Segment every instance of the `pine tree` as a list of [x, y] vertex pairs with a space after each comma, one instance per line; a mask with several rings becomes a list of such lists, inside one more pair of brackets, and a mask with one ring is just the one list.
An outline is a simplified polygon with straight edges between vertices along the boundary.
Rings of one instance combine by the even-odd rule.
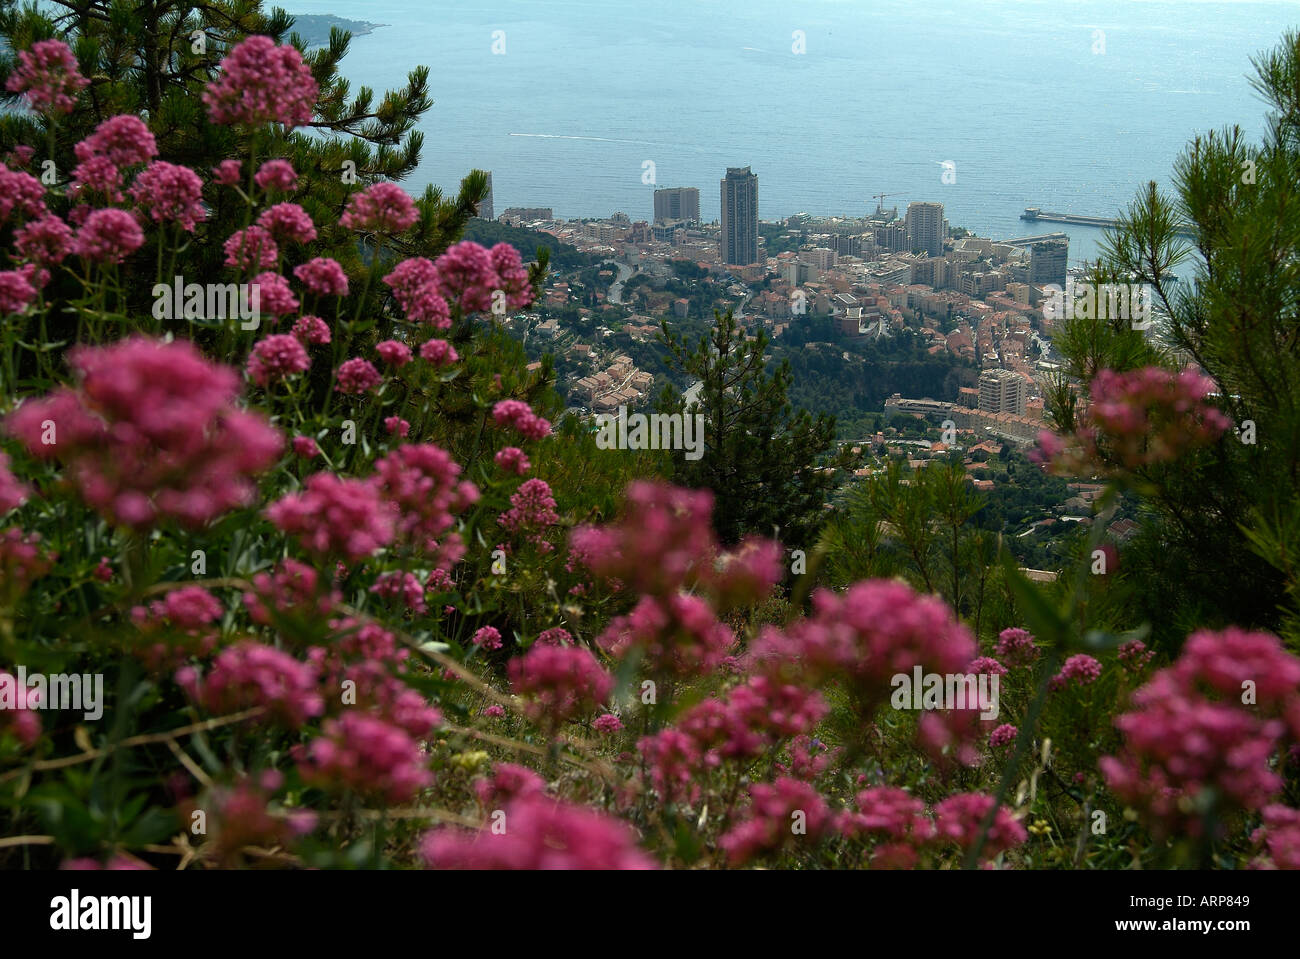
[[715, 327], [692, 351], [663, 323], [663, 339], [675, 368], [701, 382], [698, 399], [690, 404], [671, 386], [665, 389], [659, 407], [666, 412], [701, 413], [705, 416], [705, 452], [697, 461], [673, 457], [673, 480], [680, 485], [711, 490], [715, 496], [714, 524], [721, 541], [732, 544], [749, 534], [775, 536], [795, 549], [813, 543], [826, 516], [826, 503], [837, 484], [836, 473], [852, 464], [853, 456], [846, 450], [835, 453], [835, 418], [794, 410], [786, 397], [792, 376], [787, 361], [772, 371], [763, 365], [768, 338], [761, 330], [752, 340], [739, 329], [731, 312], [716, 315]]
[[[1154, 362], [1172, 369], [1192, 361], [1217, 383], [1220, 404], [1236, 425], [1215, 445], [1183, 457], [1174, 464], [1146, 469], [1137, 477], [1145, 491], [1142, 534], [1125, 552], [1126, 575], [1142, 580], [1142, 611], [1157, 633], [1174, 641], [1190, 628], [1232, 624], [1282, 630], [1294, 644], [1300, 636], [1300, 313], [1300, 34], [1289, 33], [1277, 48], [1256, 59], [1254, 85], [1270, 107], [1264, 142], [1252, 145], [1237, 126], [1195, 137], [1175, 164], [1173, 197], [1148, 184], [1127, 211], [1106, 246], [1094, 280], [1148, 283], [1167, 318], [1166, 345], [1152, 345], [1120, 318], [1073, 320], [1056, 340], [1066, 359], [1065, 372], [1049, 395], [1049, 407], [1063, 428], [1073, 429], [1077, 411], [1071, 385], [1084, 388], [1099, 367], [1127, 370]], [[1193, 283], [1171, 284], [1168, 272], [1194, 255], [1198, 253]], [[1194, 236], [1190, 245], [1179, 234], [1180, 223], [1190, 224]]]

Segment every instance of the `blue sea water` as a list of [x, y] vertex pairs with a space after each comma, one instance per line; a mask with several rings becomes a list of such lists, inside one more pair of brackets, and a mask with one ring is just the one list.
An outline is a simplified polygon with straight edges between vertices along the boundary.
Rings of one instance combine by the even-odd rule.
[[[293, 13], [329, 13], [388, 25], [355, 40], [342, 70], [355, 86], [398, 87], [416, 64], [429, 65], [434, 106], [422, 123], [427, 137], [420, 169], [405, 184], [415, 192], [432, 182], [452, 192], [469, 168], [492, 170], [497, 213], [509, 206], [551, 206], [560, 217], [603, 216], [622, 210], [634, 219], [651, 219], [653, 186], [699, 186], [703, 219], [719, 215], [719, 182], [728, 166], [750, 166], [759, 177], [759, 216], [770, 220], [796, 213], [860, 215], [875, 208], [874, 193], [891, 193], [885, 207], [921, 200], [943, 202], [950, 223], [996, 239], [1062, 229], [1071, 235], [1071, 260], [1095, 257], [1099, 229], [1020, 222], [1024, 207], [1113, 217], [1148, 179], [1169, 186], [1175, 159], [1194, 135], [1236, 123], [1254, 140], [1264, 133], [1264, 103], [1249, 84], [1250, 60], [1300, 23], [1300, 4], [1293, 2], [1201, 2], [1190, 0], [611, 0], [292, 0]], [[955, 164], [956, 183], [943, 184], [944, 160]], [[646, 161], [653, 161], [655, 184], [645, 183]], [[806, 52], [795, 53], [799, 30]]]

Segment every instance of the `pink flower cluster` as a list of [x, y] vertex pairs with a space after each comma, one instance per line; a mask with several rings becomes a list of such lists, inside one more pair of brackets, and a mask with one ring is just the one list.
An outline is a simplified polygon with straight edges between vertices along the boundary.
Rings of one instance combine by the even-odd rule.
[[1089, 685], [1099, 679], [1102, 669], [1101, 664], [1094, 658], [1086, 654], [1076, 654], [1067, 659], [1059, 673], [1051, 679], [1049, 684], [1052, 690], [1058, 690], [1064, 688], [1072, 682], [1079, 686]]
[[70, 48], [60, 40], [51, 39], [36, 42], [27, 50], [18, 52], [18, 65], [7, 81], [7, 91], [24, 94], [31, 109], [37, 113], [66, 114], [74, 110], [76, 94], [90, 82], [80, 73], [78, 63]]
[[176, 672], [175, 681], [197, 703], [216, 714], [261, 707], [291, 728], [299, 728], [309, 719], [323, 714], [324, 704], [319, 690], [317, 671], [312, 664], [302, 662], [279, 650], [250, 640], [224, 649], [215, 659], [206, 677], [201, 677], [197, 669], [186, 666]]
[[290, 202], [282, 202], [266, 208], [258, 217], [257, 224], [269, 232], [277, 242], [286, 242], [309, 243], [318, 236], [315, 226], [306, 212], [300, 205]]
[[376, 462], [374, 479], [381, 494], [396, 511], [396, 530], [399, 540], [436, 557], [440, 566], [446, 570], [463, 556], [463, 547], [455, 534], [445, 535], [455, 525], [455, 515], [478, 500], [478, 491], [474, 484], [459, 479], [461, 468], [447, 452], [432, 444], [404, 444]]
[[534, 644], [525, 655], [511, 660], [508, 666], [508, 673], [514, 693], [528, 700], [528, 711], [533, 718], [557, 726], [590, 711], [606, 700], [613, 687], [613, 679], [601, 667], [592, 654], [585, 648]]
[[336, 389], [341, 393], [357, 395], [368, 392], [383, 383], [383, 377], [369, 360], [357, 357], [345, 361], [339, 367], [336, 373], [337, 379]]
[[477, 780], [474, 785], [476, 797], [484, 807], [491, 808], [495, 805], [502, 804], [521, 797], [540, 795], [545, 792], [546, 783], [540, 776], [528, 768], [512, 763], [497, 763], [490, 777]]
[[450, 310], [441, 292], [437, 269], [431, 261], [425, 258], [417, 257], [404, 260], [383, 280], [393, 291], [394, 297], [402, 307], [411, 322], [429, 325], [435, 329], [446, 329], [451, 325]]
[[389, 802], [398, 803], [410, 800], [421, 790], [432, 783], [433, 777], [427, 769], [417, 741], [402, 729], [380, 718], [352, 711], [336, 719], [327, 719], [323, 725], [323, 734], [304, 746], [295, 747], [293, 753], [304, 781], [327, 788], [342, 788], [380, 796]]
[[624, 513], [617, 523], [602, 527], [582, 526], [574, 530], [569, 544], [572, 557], [609, 582], [618, 581], [635, 594], [665, 597], [685, 588], [709, 595], [720, 608], [762, 597], [780, 579], [780, 545], [758, 540], [749, 540], [733, 553], [722, 553], [711, 529], [712, 494], [706, 490], [687, 490], [660, 483], [637, 481], [626, 490]]
[[821, 795], [809, 784], [783, 776], [771, 784], [757, 784], [750, 788], [750, 806], [746, 818], [719, 838], [718, 844], [726, 853], [732, 865], [742, 865], [761, 855], [792, 847], [813, 845], [832, 832], [836, 820]]
[[35, 745], [42, 732], [42, 724], [37, 710], [41, 704], [40, 689], [20, 686], [17, 677], [0, 668], [0, 699], [6, 704], [0, 710], [0, 734], [9, 733], [24, 747], [29, 748]]
[[394, 183], [384, 181], [376, 183], [364, 190], [350, 195], [339, 223], [343, 228], [352, 230], [400, 233], [413, 226], [419, 216], [418, 210], [409, 195], [400, 187]]
[[519, 447], [507, 447], [498, 451], [494, 456], [494, 460], [498, 467], [507, 472], [512, 472], [518, 475], [526, 475], [531, 465], [526, 455]]
[[465, 241], [452, 246], [440, 256], [435, 264], [444, 296], [454, 298], [465, 313], [513, 311], [524, 308], [532, 302], [533, 295], [527, 271], [522, 265], [517, 249], [507, 243], [499, 243], [489, 250], [476, 243]]
[[25, 401], [8, 419], [6, 428], [40, 459], [56, 459], [67, 465], [66, 477], [89, 504], [115, 523], [143, 529], [166, 517], [195, 528], [250, 500], [255, 490], [252, 477], [275, 462], [282, 449], [282, 437], [260, 416], [235, 408], [239, 377], [228, 368], [211, 364], [187, 341], [164, 343], [139, 336], [106, 347], [77, 347], [69, 352], [69, 362], [81, 379], [78, 388], [59, 388], [45, 398]]
[[43, 217], [46, 212], [43, 199], [45, 190], [41, 183], [29, 173], [11, 170], [0, 164], [0, 223], [7, 223], [15, 211], [26, 217]]
[[597, 644], [614, 658], [623, 659], [635, 651], [640, 651], [644, 668], [652, 672], [665, 672], [685, 676], [711, 672], [719, 667], [736, 641], [733, 631], [717, 619], [707, 601], [697, 596], [676, 594], [664, 599], [644, 595], [630, 613], [613, 619], [597, 639]]
[[123, 172], [126, 168], [146, 163], [158, 154], [156, 140], [141, 119], [133, 114], [121, 114], [102, 121], [92, 134], [75, 145], [74, 150], [78, 163], [73, 172], [71, 191], [75, 196], [85, 189], [100, 191], [112, 202], [121, 202], [122, 197]]
[[0, 515], [5, 514], [23, 504], [30, 494], [30, 489], [13, 475], [9, 468], [9, 458], [7, 454], [0, 452]]
[[1040, 655], [1034, 639], [1028, 631], [1018, 628], [1009, 628], [1001, 631], [995, 650], [997, 658], [1015, 668], [1031, 665]]
[[1228, 809], [1258, 810], [1268, 804], [1283, 784], [1269, 762], [1286, 740], [1300, 740], [1300, 660], [1286, 651], [1274, 636], [1231, 628], [1222, 632], [1201, 631], [1189, 637], [1177, 662], [1158, 672], [1132, 696], [1135, 708], [1114, 721], [1126, 741], [1121, 755], [1103, 757], [1098, 763], [1112, 791], [1127, 803], [1143, 811], [1157, 834], [1202, 835], [1211, 800], [1218, 804], [1218, 822]]
[[510, 497], [511, 509], [498, 517], [498, 523], [511, 534], [522, 535], [541, 552], [551, 552], [554, 548], [544, 537], [548, 528], [557, 524], [560, 519], [549, 484], [543, 480], [534, 478], [524, 482]]
[[148, 642], [161, 634], [161, 638], [144, 647], [140, 652], [146, 663], [154, 670], [177, 665], [190, 655], [206, 655], [216, 644], [218, 633], [213, 624], [220, 620], [224, 612], [222, 605], [211, 593], [199, 586], [187, 586], [168, 592], [162, 600], [151, 603], [147, 609], [142, 606], [132, 609], [132, 619]]
[[[310, 292], [319, 295], [347, 296], [349, 288], [348, 278], [342, 267], [337, 261], [327, 257], [317, 257], [294, 268], [294, 275]], [[328, 331], [324, 342], [328, 342]]]
[[293, 615], [310, 621], [325, 619], [342, 598], [338, 591], [325, 592], [317, 570], [290, 557], [280, 562], [272, 573], [259, 573], [253, 578], [252, 589], [244, 594], [243, 601], [252, 622], [264, 626], [270, 626], [280, 619]]
[[90, 262], [113, 265], [119, 264], [144, 243], [144, 235], [134, 215], [126, 211], [115, 208], [97, 209], [88, 215], [77, 232], [72, 247], [72, 252]]
[[332, 472], [319, 472], [308, 477], [303, 492], [284, 496], [266, 508], [266, 517], [281, 531], [296, 537], [303, 547], [320, 556], [341, 556], [351, 561], [365, 558], [392, 541], [395, 533], [393, 515], [373, 481], [340, 477]]
[[547, 420], [535, 414], [528, 404], [518, 400], [511, 399], [498, 402], [493, 409], [493, 417], [498, 427], [511, 426], [527, 439], [540, 440], [550, 435], [551, 425]]
[[253, 348], [248, 359], [246, 370], [250, 380], [264, 388], [275, 382], [305, 371], [310, 367], [310, 359], [305, 348], [296, 338], [288, 334], [275, 334], [260, 340]]
[[586, 808], [554, 801], [534, 792], [517, 797], [504, 807], [505, 831], [500, 833], [486, 829], [470, 834], [449, 827], [433, 831], [424, 840], [422, 850], [425, 861], [432, 869], [499, 869], [522, 870], [583, 869], [654, 869], [654, 862], [638, 849], [636, 836], [626, 824]]
[[174, 222], [187, 232], [193, 232], [197, 223], [207, 217], [201, 200], [202, 182], [196, 173], [187, 167], [156, 160], [138, 175], [130, 193], [140, 207], [147, 212], [155, 222]]
[[1100, 369], [1089, 386], [1091, 405], [1074, 437], [1060, 437], [1050, 433], [1040, 434], [1040, 459], [1046, 460], [1056, 471], [1074, 474], [1115, 465], [1127, 471], [1136, 471], [1151, 465], [1175, 460], [1191, 449], [1212, 444], [1232, 425], [1229, 419], [1207, 399], [1217, 388], [1212, 380], [1188, 368], [1177, 373], [1151, 366], [1125, 372]]
[[909, 586], [897, 581], [875, 580], [859, 582], [840, 595], [823, 589], [813, 595], [813, 616], [796, 622], [783, 631], [767, 628], [753, 647], [752, 656], [757, 668], [781, 675], [802, 675], [809, 682], [838, 678], [847, 682], [868, 711], [888, 694], [894, 674], [910, 674], [917, 665], [927, 672], [946, 674], [963, 673], [977, 650], [972, 636], [941, 600], [915, 593]]
[[268, 36], [254, 35], [235, 45], [221, 62], [222, 75], [209, 84], [202, 97], [214, 123], [257, 126], [267, 123], [280, 123], [290, 128], [311, 123], [319, 88], [301, 54], [291, 45], [278, 46]]
[[[977, 793], [959, 793], [948, 797], [934, 807], [936, 840], [955, 843], [964, 850], [972, 848], [978, 839], [980, 825], [995, 803], [993, 796]], [[982, 858], [987, 861], [1027, 840], [1028, 834], [1024, 827], [1005, 806], [999, 806], [981, 853]]]
[[472, 636], [470, 641], [473, 646], [492, 651], [502, 649], [503, 643], [499, 630], [492, 626], [485, 626], [478, 629]]

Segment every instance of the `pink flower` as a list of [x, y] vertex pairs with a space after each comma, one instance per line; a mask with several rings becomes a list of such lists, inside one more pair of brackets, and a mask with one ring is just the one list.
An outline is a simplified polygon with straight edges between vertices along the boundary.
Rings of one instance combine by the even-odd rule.
[[[1286, 652], [1274, 636], [1231, 629], [1220, 632], [1200, 631], [1189, 638], [1175, 664], [1158, 672], [1132, 696], [1133, 709], [1114, 720], [1126, 743], [1120, 755], [1103, 757], [1098, 764], [1112, 791], [1123, 801], [1141, 810], [1157, 835], [1203, 835], [1212, 801], [1215, 821], [1220, 824], [1231, 810], [1258, 810], [1273, 800], [1283, 784], [1271, 762], [1281, 743], [1300, 738], [1300, 659]], [[1254, 702], [1243, 702], [1247, 682], [1254, 683]]]
[[23, 312], [36, 298], [37, 292], [24, 274], [16, 270], [0, 271], [0, 314], [15, 314]]
[[278, 246], [268, 230], [260, 225], [255, 224], [244, 229], [238, 230], [227, 239], [223, 247], [226, 256], [224, 266], [247, 270], [262, 269], [272, 267], [276, 264], [279, 254]]
[[[547, 784], [538, 774], [527, 768], [513, 763], [498, 763], [494, 766], [491, 777], [477, 779], [474, 784], [474, 791], [480, 803], [486, 807], [490, 807], [524, 797], [543, 795]], [[504, 716], [504, 708], [495, 704], [484, 709], [485, 716], [495, 708], [494, 716]]]
[[247, 372], [250, 379], [258, 385], [265, 388], [271, 383], [305, 371], [310, 367], [310, 359], [304, 346], [290, 334], [276, 334], [259, 341], [253, 348], [247, 363]]
[[298, 177], [292, 166], [288, 161], [281, 159], [272, 159], [265, 162], [254, 175], [254, 181], [257, 186], [265, 190], [291, 191], [297, 187]]
[[15, 211], [27, 217], [44, 217], [49, 215], [45, 209], [43, 199], [45, 192], [44, 186], [33, 175], [20, 171], [12, 171], [5, 167], [0, 166], [0, 223], [7, 222]]
[[0, 670], [0, 695], [14, 704], [0, 710], [0, 732], [6, 731], [12, 734], [23, 747], [30, 748], [40, 739], [42, 724], [36, 711], [41, 707], [41, 694], [37, 687], [24, 687], [19, 684], [17, 677], [4, 670]]
[[351, 194], [339, 223], [346, 229], [394, 233], [403, 232], [415, 223], [419, 215], [414, 203], [406, 192], [394, 183], [384, 181], [374, 184], [364, 191]]
[[475, 632], [471, 638], [471, 643], [475, 646], [490, 650], [501, 649], [503, 644], [500, 632], [493, 626], [484, 626]]
[[596, 731], [609, 734], [621, 731], [624, 727], [619, 717], [613, 714], [608, 713], [602, 715], [593, 721], [592, 726]]
[[1068, 658], [1060, 671], [1050, 682], [1052, 690], [1062, 688], [1072, 681], [1081, 686], [1088, 685], [1096, 681], [1101, 672], [1101, 664], [1094, 658], [1085, 654], [1078, 654]]
[[1120, 645], [1117, 651], [1117, 657], [1127, 670], [1135, 673], [1139, 672], [1153, 659], [1155, 654], [1153, 650], [1148, 650], [1145, 644], [1139, 640], [1132, 640]]
[[554, 547], [544, 539], [546, 528], [558, 524], [559, 516], [555, 509], [556, 505], [549, 484], [539, 478], [523, 482], [510, 499], [511, 509], [498, 517], [499, 524], [508, 531], [517, 535], [521, 534], [542, 552], [551, 552]]
[[505, 716], [505, 711], [503, 707], [497, 704], [492, 704], [481, 710], [481, 715], [490, 718], [501, 718]]
[[924, 804], [902, 789], [891, 787], [874, 787], [859, 792], [856, 797], [857, 812], [846, 812], [840, 818], [838, 825], [840, 832], [847, 837], [870, 836], [874, 838], [885, 838], [912, 844], [923, 844], [931, 838], [934, 827], [924, 812]]
[[202, 98], [214, 123], [256, 126], [270, 122], [281, 123], [290, 128], [311, 123], [319, 87], [300, 54], [292, 45], [277, 46], [269, 37], [254, 34], [231, 49], [221, 64], [222, 75], [208, 86]]
[[239, 184], [242, 178], [240, 161], [233, 159], [228, 159], [221, 162], [212, 169], [213, 178], [219, 185], [234, 186]]
[[188, 586], [169, 592], [163, 600], [151, 603], [147, 609], [141, 606], [132, 610], [131, 617], [144, 638], [145, 644], [134, 651], [152, 671], [174, 668], [191, 656], [206, 656], [217, 643], [218, 631], [214, 626], [221, 618], [225, 611], [220, 602], [202, 587]]
[[416, 257], [403, 260], [383, 281], [392, 288], [395, 297], [406, 313], [408, 320], [414, 323], [426, 323], [437, 329], [447, 329], [450, 325], [450, 310], [441, 293], [436, 267], [429, 259]]
[[305, 345], [322, 345], [331, 343], [331, 334], [328, 324], [318, 316], [304, 315], [297, 320], [290, 333]]
[[607, 699], [613, 687], [613, 681], [588, 650], [578, 647], [533, 645], [524, 656], [510, 660], [507, 670], [514, 693], [528, 701], [527, 712], [536, 720], [557, 726], [590, 711]]
[[1006, 667], [991, 657], [977, 657], [967, 667], [965, 671], [969, 674], [1005, 675], [1008, 671]]
[[1252, 833], [1251, 840], [1267, 854], [1252, 864], [1252, 868], [1300, 870], [1300, 811], [1280, 804], [1273, 804], [1262, 809], [1263, 825]]
[[201, 201], [202, 182], [196, 173], [187, 167], [156, 160], [139, 174], [130, 192], [141, 208], [148, 212], [155, 222], [175, 222], [188, 232], [193, 232], [197, 223], [207, 217]]
[[10, 76], [6, 87], [9, 92], [24, 94], [31, 109], [37, 113], [66, 114], [74, 110], [76, 94], [90, 82], [80, 73], [77, 61], [69, 47], [60, 40], [52, 39], [37, 42], [27, 50], [18, 52], [18, 66]]
[[300, 205], [290, 202], [282, 202], [269, 207], [259, 215], [257, 223], [266, 230], [279, 242], [291, 241], [301, 243], [308, 243], [317, 238], [317, 231], [308, 214]]
[[260, 573], [253, 577], [253, 589], [244, 594], [243, 601], [251, 620], [259, 625], [268, 626], [277, 620], [294, 615], [312, 620], [324, 620], [342, 598], [337, 592], [325, 593], [320, 577], [312, 567], [293, 559], [283, 559], [272, 574]]
[[380, 575], [369, 591], [380, 596], [401, 601], [408, 608], [422, 615], [426, 610], [424, 595], [424, 587], [413, 573], [401, 571], [393, 571]]
[[260, 273], [253, 277], [251, 285], [257, 289], [259, 311], [278, 317], [288, 315], [299, 308], [299, 304], [292, 292], [287, 280], [278, 273], [269, 271]]
[[533, 302], [533, 292], [526, 268], [522, 265], [519, 253], [512, 245], [502, 242], [493, 246], [490, 251], [493, 267], [497, 275], [497, 289], [506, 294], [506, 305], [509, 310], [523, 309]]
[[1011, 724], [1002, 724], [995, 728], [990, 735], [989, 742], [991, 747], [998, 748], [1009, 746], [1014, 743], [1018, 736], [1018, 728]]
[[[187, 341], [165, 343], [138, 337], [105, 347], [78, 347], [69, 352], [69, 363], [80, 376], [80, 386], [59, 388], [45, 398], [27, 400], [7, 420], [7, 429], [40, 459], [57, 459], [66, 465], [65, 477], [87, 502], [112, 522], [143, 529], [168, 516], [195, 528], [250, 500], [256, 488], [251, 478], [277, 461], [283, 445], [279, 433], [261, 417], [235, 408], [240, 379], [232, 369], [211, 364]], [[48, 420], [56, 425], [53, 433], [44, 424]]]
[[261, 707], [292, 728], [298, 728], [311, 718], [323, 714], [324, 704], [319, 692], [316, 669], [310, 664], [301, 662], [281, 651], [249, 640], [228, 648], [219, 653], [205, 679], [193, 667], [184, 667], [176, 673], [176, 681], [194, 701], [216, 714]]
[[310, 292], [320, 295], [346, 296], [349, 288], [348, 279], [340, 264], [329, 257], [317, 257], [294, 268], [294, 275]]
[[778, 675], [797, 675], [812, 683], [836, 677], [848, 685], [861, 708], [869, 712], [885, 699], [892, 687], [891, 678], [898, 673], [910, 674], [917, 665], [927, 672], [943, 674], [962, 673], [976, 650], [973, 638], [944, 603], [932, 597], [918, 595], [898, 581], [873, 580], [857, 583], [841, 595], [822, 589], [813, 595], [813, 616], [793, 623], [783, 633], [771, 627], [760, 636], [751, 653], [757, 667]]
[[389, 803], [406, 802], [432, 783], [432, 776], [427, 769], [417, 741], [401, 728], [382, 719], [353, 711], [324, 722], [323, 735], [311, 741], [306, 747], [293, 747], [304, 781], [330, 788], [343, 788], [380, 796]]
[[296, 537], [303, 547], [320, 555], [340, 555], [351, 561], [365, 558], [392, 541], [394, 535], [393, 512], [386, 508], [373, 482], [340, 477], [332, 473], [320, 472], [307, 477], [304, 492], [283, 496], [266, 509], [267, 518], [281, 531]]
[[27, 223], [15, 233], [14, 245], [19, 254], [32, 262], [45, 265], [59, 264], [73, 251], [74, 233], [63, 221], [53, 214], [47, 214]]
[[995, 651], [998, 657], [1014, 667], [1028, 666], [1038, 658], [1039, 652], [1033, 636], [1028, 631], [1017, 628], [1009, 628], [1001, 631]]
[[337, 391], [349, 394], [360, 394], [368, 392], [383, 383], [383, 377], [368, 360], [357, 357], [346, 361], [337, 369]]
[[403, 438], [408, 435], [410, 428], [410, 424], [407, 420], [394, 416], [385, 418], [384, 423], [385, 429], [390, 433]]
[[396, 340], [386, 340], [376, 344], [376, 351], [384, 362], [394, 367], [401, 367], [412, 361], [412, 354], [410, 349], [406, 344]]
[[511, 426], [528, 439], [539, 440], [550, 435], [551, 425], [547, 420], [536, 415], [528, 404], [518, 400], [502, 400], [493, 407], [493, 416], [498, 427]]
[[829, 832], [834, 820], [823, 798], [808, 784], [783, 776], [771, 784], [757, 784], [750, 788], [751, 804], [746, 818], [717, 840], [733, 865], [743, 865], [758, 856], [785, 848], [814, 845]]
[[314, 458], [320, 454], [320, 450], [314, 438], [303, 435], [293, 437], [292, 445], [295, 455], [304, 459], [310, 459]]
[[448, 366], [458, 361], [459, 357], [453, 347], [445, 340], [434, 339], [426, 342], [420, 347], [419, 353], [422, 358], [438, 368]]
[[92, 574], [97, 581], [105, 583], [111, 582], [113, 578], [113, 569], [108, 557], [102, 557]]
[[638, 649], [642, 655], [644, 668], [653, 672], [664, 671], [683, 676], [710, 672], [717, 669], [735, 642], [735, 636], [727, 626], [719, 622], [706, 601], [696, 596], [677, 594], [664, 599], [644, 595], [628, 615], [615, 618], [597, 639], [597, 644], [614, 658], [623, 659]]
[[536, 645], [567, 645], [572, 643], [573, 637], [568, 631], [561, 627], [554, 627], [541, 632], [535, 641]]
[[145, 163], [157, 155], [156, 141], [142, 120], [131, 113], [112, 117], [102, 122], [90, 136], [75, 145], [74, 152], [79, 162], [73, 171], [72, 189], [75, 193], [86, 187], [102, 191], [114, 202], [120, 199], [121, 174], [126, 168]]
[[460, 468], [447, 452], [431, 444], [406, 444], [399, 447], [375, 463], [375, 479], [382, 496], [396, 512], [398, 537], [401, 541], [438, 557], [440, 566], [447, 568], [459, 559], [464, 551], [454, 533], [446, 537], [442, 544], [438, 543], [455, 524], [454, 514], [471, 505], [478, 497], [478, 490], [470, 483], [459, 480]]
[[574, 869], [650, 869], [654, 864], [637, 846], [636, 836], [627, 825], [597, 812], [532, 794], [518, 798], [504, 808], [508, 828], [502, 834], [488, 829], [467, 835], [456, 829], [443, 828], [432, 831], [423, 841], [422, 852], [427, 865], [439, 869], [502, 869], [525, 870]]
[[40, 545], [40, 535], [36, 533], [28, 534], [15, 526], [0, 532], [0, 599], [12, 604], [25, 593], [31, 584], [48, 573], [53, 567], [52, 560], [43, 555]]
[[[936, 838], [958, 844], [964, 849], [970, 849], [977, 841], [983, 819], [996, 802], [992, 796], [976, 793], [960, 793], [948, 797], [934, 807]], [[1028, 837], [1027, 831], [1005, 806], [999, 806], [981, 854], [986, 861], [1026, 841]]]
[[527, 457], [522, 450], [516, 447], [506, 447], [496, 453], [494, 459], [497, 466], [507, 472], [523, 475], [527, 473], [531, 465]]
[[440, 256], [435, 264], [444, 295], [457, 300], [464, 313], [487, 312], [493, 308], [493, 292], [501, 289], [502, 284], [495, 267], [492, 254], [479, 244], [467, 241], [453, 245]]
[[119, 264], [144, 243], [144, 236], [135, 218], [126, 211], [114, 208], [93, 210], [77, 233], [72, 252], [91, 262], [110, 264]]

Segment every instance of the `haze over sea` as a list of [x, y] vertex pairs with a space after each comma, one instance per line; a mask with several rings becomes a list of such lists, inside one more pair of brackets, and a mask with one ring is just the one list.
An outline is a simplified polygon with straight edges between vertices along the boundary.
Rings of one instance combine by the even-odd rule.
[[[759, 216], [769, 221], [796, 213], [861, 215], [875, 209], [874, 193], [892, 193], [885, 207], [921, 200], [942, 201], [950, 223], [996, 239], [1059, 230], [1071, 234], [1071, 261], [1094, 257], [1100, 229], [1019, 221], [1024, 207], [1113, 217], [1149, 178], [1168, 187], [1175, 158], [1194, 135], [1237, 122], [1252, 141], [1262, 136], [1264, 105], [1249, 83], [1250, 60], [1300, 23], [1300, 6], [1292, 2], [1200, 2], [1192, 0], [662, 0], [644, 3], [624, 0], [292, 0], [294, 14], [332, 14], [388, 25], [355, 39], [341, 70], [356, 87], [397, 88], [415, 65], [428, 64], [434, 106], [422, 123], [427, 136], [420, 169], [404, 184], [414, 193], [433, 182], [450, 193], [473, 167], [492, 170], [496, 212], [511, 206], [551, 206], [560, 217], [605, 216], [621, 210], [634, 219], [651, 219], [653, 186], [642, 182], [643, 161], [654, 161], [657, 186], [698, 186], [705, 221], [719, 217], [719, 182], [727, 166], [749, 166], [759, 176]], [[940, 182], [945, 160], [956, 163], [956, 184]], [[491, 53], [495, 30], [505, 31], [505, 55]], [[806, 54], [791, 53], [796, 29], [806, 36]], [[1104, 31], [1104, 53], [1093, 53], [1097, 30]]]

